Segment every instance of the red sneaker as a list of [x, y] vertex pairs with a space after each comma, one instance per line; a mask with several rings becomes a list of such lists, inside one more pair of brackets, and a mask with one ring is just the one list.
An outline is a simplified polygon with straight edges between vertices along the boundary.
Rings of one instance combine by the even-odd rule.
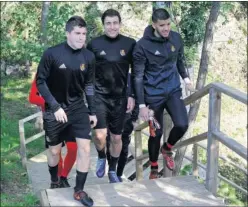
[[159, 178], [158, 170], [156, 169], [152, 169], [149, 176], [149, 179], [155, 179]]
[[74, 192], [74, 196], [73, 194], [74, 199], [80, 202], [85, 206], [89, 207], [93, 206], [94, 203], [91, 197], [89, 197], [87, 193], [83, 191], [78, 191], [80, 192]]
[[164, 159], [165, 159], [167, 168], [172, 171], [173, 169], [174, 171], [175, 165], [173, 157], [173, 152], [171, 151], [165, 150], [162, 146], [160, 150], [162, 154]]

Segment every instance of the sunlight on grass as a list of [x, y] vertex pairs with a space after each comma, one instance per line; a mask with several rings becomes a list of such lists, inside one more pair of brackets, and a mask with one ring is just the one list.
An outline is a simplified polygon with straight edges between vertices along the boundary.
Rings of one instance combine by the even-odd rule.
[[[4, 193], [2, 194], [1, 195], [1, 205], [2, 207], [13, 206], [37, 206], [37, 205], [39, 202], [38, 198], [34, 195], [30, 193], [29, 193], [22, 198], [19, 196], [14, 195], [10, 194], [6, 194]], [[11, 203], [10, 201], [11, 199]]]
[[5, 94], [4, 97], [5, 99], [15, 101], [20, 101], [20, 99], [25, 99], [23, 98], [27, 99], [28, 98], [27, 94], [19, 91], [20, 92], [9, 93]]

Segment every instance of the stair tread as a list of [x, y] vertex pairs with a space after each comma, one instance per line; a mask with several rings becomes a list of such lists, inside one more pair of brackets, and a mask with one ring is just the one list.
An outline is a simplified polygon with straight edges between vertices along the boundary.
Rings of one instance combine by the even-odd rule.
[[[173, 206], [200, 206], [223, 206], [224, 204], [222, 200], [214, 197], [211, 193], [207, 191], [203, 184], [200, 184], [193, 176], [178, 176], [180, 177], [163, 178], [152, 180], [145, 180], [138, 182], [131, 182], [112, 184], [90, 185], [85, 188], [86, 192], [93, 198], [95, 206]], [[73, 188], [66, 188], [62, 189], [46, 189], [47, 202], [52, 206], [82, 206], [82, 204], [72, 199]]]

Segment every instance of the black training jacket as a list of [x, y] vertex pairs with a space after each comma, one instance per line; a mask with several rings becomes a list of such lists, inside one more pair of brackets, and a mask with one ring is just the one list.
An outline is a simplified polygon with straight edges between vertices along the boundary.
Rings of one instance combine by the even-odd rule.
[[96, 82], [95, 86], [96, 94], [118, 98], [119, 97], [126, 97], [128, 74], [129, 70], [132, 66], [132, 54], [134, 46], [136, 42], [134, 39], [127, 37], [123, 35], [119, 34], [116, 38], [111, 38], [105, 35], [100, 36], [91, 40], [87, 46], [87, 50], [88, 49], [93, 52], [96, 58], [96, 63], [95, 76]]
[[[39, 92], [44, 99], [45, 103], [46, 110], [50, 110], [54, 112], [61, 107], [65, 110], [75, 110], [73, 109], [84, 107], [85, 112], [89, 112], [91, 114], [95, 114], [94, 89], [95, 63], [95, 58], [93, 53], [85, 48], [80, 49], [76, 50], [72, 49], [66, 42], [47, 49], [44, 53], [41, 59], [39, 64], [36, 78], [36, 82]], [[84, 104], [83, 94], [85, 93], [88, 104], [88, 110]]]
[[172, 93], [181, 90], [180, 86], [180, 82], [179, 73], [183, 79], [188, 77], [183, 62], [183, 44], [181, 36], [177, 33], [172, 31], [171, 30], [168, 38], [156, 37], [154, 34], [154, 30], [152, 26], [148, 26], [144, 32], [144, 36], [137, 42], [133, 52], [134, 76], [134, 83], [137, 100], [139, 104], [147, 104], [156, 102], [168, 97]]

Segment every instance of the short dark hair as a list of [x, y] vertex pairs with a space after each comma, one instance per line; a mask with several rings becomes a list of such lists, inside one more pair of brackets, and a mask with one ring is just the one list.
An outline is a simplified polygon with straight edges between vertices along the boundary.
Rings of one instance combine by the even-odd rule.
[[167, 10], [166, 10], [162, 8], [159, 8], [155, 10], [154, 11], [152, 15], [152, 22], [156, 23], [158, 20], [166, 20], [170, 18], [170, 15]]
[[113, 9], [109, 9], [107, 10], [103, 13], [101, 18], [102, 22], [103, 25], [104, 23], [104, 21], [107, 16], [111, 17], [116, 16], [118, 17], [120, 23], [121, 21], [121, 17], [118, 11], [117, 11]]
[[79, 27], [86, 27], [86, 23], [84, 19], [82, 17], [78, 16], [73, 16], [67, 21], [66, 26], [65, 28], [67, 32], [71, 32], [74, 28], [74, 27], [78, 26]]

